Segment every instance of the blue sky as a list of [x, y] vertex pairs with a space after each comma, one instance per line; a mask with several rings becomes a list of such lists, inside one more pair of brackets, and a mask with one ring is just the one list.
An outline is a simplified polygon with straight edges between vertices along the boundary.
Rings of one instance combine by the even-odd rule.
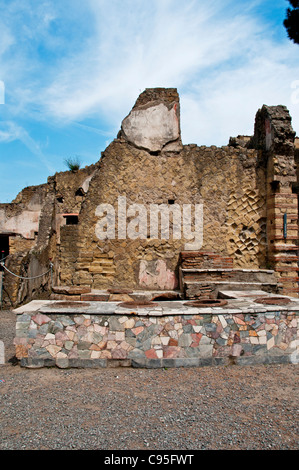
[[299, 135], [299, 47], [288, 39], [283, 23], [288, 1], [282, 0], [150, 0], [0, 0], [0, 104], [0, 129], [0, 202], [10, 202], [23, 187], [46, 183], [48, 176], [66, 169], [65, 158], [78, 156], [83, 166], [95, 163], [106, 146], [116, 137], [122, 120], [130, 111], [140, 93], [148, 87], [177, 87], [181, 102], [181, 125], [183, 144], [194, 143], [201, 145], [227, 145], [230, 136], [241, 134], [252, 135], [256, 111], [264, 104], [270, 105], [285, 104], [292, 115], [294, 129]]

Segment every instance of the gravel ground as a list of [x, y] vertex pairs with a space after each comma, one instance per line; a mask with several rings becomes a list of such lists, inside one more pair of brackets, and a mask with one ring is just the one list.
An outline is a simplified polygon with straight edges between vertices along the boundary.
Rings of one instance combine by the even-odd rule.
[[1, 409], [0, 450], [169, 450], [298, 450], [298, 386], [299, 370], [298, 365], [227, 366], [178, 369], [141, 369], [115, 368], [86, 370], [49, 368], [45, 369], [25, 369], [13, 360], [14, 352], [13, 342], [15, 322], [15, 314], [10, 311], [0, 311], [0, 338], [5, 344], [5, 365], [0, 366], [0, 405]]

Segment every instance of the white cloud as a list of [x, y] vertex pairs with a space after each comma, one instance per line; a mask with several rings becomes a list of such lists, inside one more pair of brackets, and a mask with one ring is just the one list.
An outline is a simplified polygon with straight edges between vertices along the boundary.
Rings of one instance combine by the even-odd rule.
[[1, 121], [0, 123], [2, 127], [0, 130], [0, 143], [9, 143], [18, 140], [29, 149], [32, 154], [36, 156], [39, 160], [47, 169], [50, 173], [54, 173], [54, 169], [49, 160], [45, 155], [41, 148], [40, 144], [34, 140], [24, 128], [10, 121], [5, 122]]
[[60, 117], [73, 119], [100, 110], [110, 109], [112, 113], [126, 109], [130, 100], [135, 100], [140, 91], [147, 87], [162, 86], [182, 86], [191, 82], [195, 72], [199, 76], [201, 71], [230, 59], [232, 55], [239, 47], [240, 42], [246, 42], [249, 35], [254, 33], [252, 21], [245, 17], [240, 16], [228, 22], [222, 20], [220, 2], [201, 2], [198, 9], [198, 2], [186, 2], [154, 1], [149, 5], [138, 2], [122, 2], [122, 6], [117, 2], [97, 2], [90, 0], [90, 4], [94, 10], [97, 33], [88, 49], [66, 61], [63, 68], [46, 92], [46, 103], [52, 113]]
[[[17, 56], [11, 56], [10, 63], [14, 78], [14, 112], [39, 113], [42, 119], [57, 120], [63, 123], [83, 120], [90, 117], [101, 117], [117, 131], [121, 121], [130, 110], [140, 92], [147, 87], [177, 87], [181, 97], [181, 108], [183, 139], [185, 143], [192, 142], [218, 145], [226, 143], [229, 136], [238, 133], [252, 132], [255, 113], [262, 104], [286, 104], [292, 113], [294, 126], [299, 126], [299, 110], [292, 100], [291, 82], [299, 78], [298, 47], [286, 39], [283, 44], [275, 43], [270, 28], [254, 16], [254, 7], [262, 4], [262, 0], [247, 2], [213, 0], [152, 0], [148, 3], [137, 0], [85, 0], [83, 9], [77, 0], [61, 5], [49, 0], [40, 2], [39, 7], [31, 13], [29, 0], [25, 8], [27, 23], [21, 28], [28, 45], [35, 41], [55, 52], [55, 60], [39, 62], [39, 58], [31, 55], [22, 46]], [[65, 24], [65, 36], [51, 33], [51, 25]], [[16, 39], [12, 31], [7, 30], [6, 48], [11, 47]], [[15, 12], [20, 5], [18, 0], [13, 2]], [[83, 36], [88, 27], [91, 35]], [[68, 12], [67, 5], [74, 7]], [[83, 12], [90, 21], [88, 25]]]
[[[292, 99], [292, 92], [291, 85], [296, 76], [299, 76], [299, 70], [296, 63], [291, 63], [293, 48], [291, 44], [281, 48], [265, 43], [263, 54], [255, 56], [245, 64], [236, 67], [232, 70], [223, 71], [219, 74], [201, 81], [200, 87], [196, 87], [193, 93], [183, 93], [181, 97], [182, 132], [184, 137], [184, 143], [193, 142], [208, 145], [227, 145], [230, 136], [235, 136], [239, 134], [252, 135], [254, 130], [254, 121], [257, 110], [265, 104], [270, 105], [277, 105], [282, 104], [287, 106], [293, 119], [293, 128], [299, 130], [299, 107]], [[289, 56], [291, 65], [286, 65]]]
[[1, 34], [0, 51], [0, 56], [4, 54], [15, 41], [13, 36], [10, 32], [9, 28], [7, 28], [6, 24], [5, 26], [1, 20], [0, 23]]
[[[91, 115], [102, 115], [112, 124], [119, 123], [130, 110], [138, 95], [144, 88], [157, 86], [177, 87], [182, 97], [182, 126], [186, 144], [189, 138], [198, 143], [211, 141], [213, 134], [215, 144], [227, 139], [228, 125], [231, 129], [230, 134], [242, 123], [240, 131], [252, 129], [254, 116], [258, 106], [265, 104], [278, 104], [276, 100], [283, 100], [286, 105], [290, 104], [289, 84], [299, 76], [295, 47], [287, 40], [282, 46], [270, 41], [262, 24], [242, 8], [232, 9], [236, 2], [204, 1], [181, 2], [166, 0], [153, 1], [149, 3], [133, 1], [103, 1], [89, 0], [88, 4], [93, 10], [95, 25], [95, 35], [82, 52], [65, 61], [56, 78], [40, 97], [46, 111], [63, 120], [82, 119]], [[213, 122], [217, 123], [218, 129], [215, 133]], [[298, 116], [298, 109], [293, 110]]]

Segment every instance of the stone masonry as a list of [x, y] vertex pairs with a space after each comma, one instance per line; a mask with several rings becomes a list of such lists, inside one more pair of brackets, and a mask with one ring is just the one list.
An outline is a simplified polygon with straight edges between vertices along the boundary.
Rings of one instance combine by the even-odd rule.
[[[35, 278], [28, 280], [14, 277], [5, 270], [4, 277], [3, 303], [8, 306], [17, 306], [34, 299], [50, 299], [53, 287], [70, 287], [87, 286], [93, 290], [106, 290], [113, 287], [147, 290], [171, 291], [180, 289], [180, 273], [181, 253], [214, 253], [219, 260], [228, 260], [231, 269], [258, 271], [271, 271], [283, 293], [298, 297], [298, 170], [295, 165], [299, 157], [289, 111], [283, 106], [262, 106], [256, 115], [253, 135], [231, 138], [228, 145], [221, 148], [182, 144], [180, 128], [180, 102], [176, 88], [146, 89], [138, 98], [130, 113], [124, 118], [117, 136], [105, 150], [95, 164], [74, 172], [68, 171], [50, 176], [46, 184], [24, 189], [11, 204], [0, 204], [0, 242], [6, 251], [5, 267], [19, 276]], [[145, 232], [140, 226], [140, 212], [144, 207], [148, 214], [152, 205], [168, 211], [170, 232], [169, 237], [162, 231], [160, 222], [158, 234], [151, 234], [149, 220]], [[191, 206], [191, 221], [190, 233], [181, 232], [181, 237], [175, 236], [174, 211], [179, 210], [185, 205]], [[98, 233], [105, 218], [101, 210], [104, 204], [115, 211], [113, 230], [114, 237], [101, 238]], [[197, 236], [194, 207], [202, 207], [203, 230], [201, 236]], [[52, 278], [49, 272], [50, 261], [53, 265]], [[110, 231], [111, 216], [106, 221]], [[213, 260], [207, 268], [213, 268]], [[128, 237], [130, 230], [135, 236]]]
[[257, 293], [251, 292], [251, 299], [247, 298], [241, 302], [237, 299], [229, 301], [226, 307], [198, 308], [186, 306], [184, 301], [172, 302], [161, 302], [148, 308], [126, 308], [117, 303], [93, 302], [79, 302], [72, 307], [65, 302], [33, 302], [16, 310], [17, 318], [15, 343], [17, 356], [24, 367], [32, 367], [57, 366], [61, 368], [80, 367], [132, 366], [139, 367], [183, 367], [209, 365], [272, 363], [299, 363], [298, 334], [298, 317], [299, 305], [298, 301], [284, 307], [265, 306], [258, 303]]

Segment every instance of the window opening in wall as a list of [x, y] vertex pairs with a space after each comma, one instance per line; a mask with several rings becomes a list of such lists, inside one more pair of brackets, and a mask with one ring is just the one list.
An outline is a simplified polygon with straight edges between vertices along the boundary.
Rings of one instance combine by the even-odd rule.
[[273, 192], [278, 192], [279, 188], [279, 181], [272, 181], [270, 184], [271, 188]]
[[79, 219], [78, 214], [63, 214], [63, 216], [66, 220], [66, 225], [77, 225], [79, 221]]
[[297, 183], [292, 183], [292, 193], [295, 194], [299, 194], [299, 184]]
[[80, 188], [75, 192], [75, 196], [79, 196], [84, 197], [85, 195], [85, 193], [83, 189], [81, 188]]

